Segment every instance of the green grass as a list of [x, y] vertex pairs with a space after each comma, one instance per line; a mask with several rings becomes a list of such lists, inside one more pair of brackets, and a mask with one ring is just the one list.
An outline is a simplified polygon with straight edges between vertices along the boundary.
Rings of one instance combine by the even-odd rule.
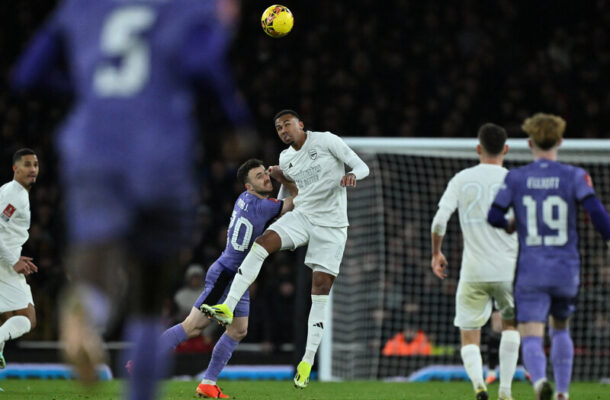
[[[220, 381], [220, 385], [225, 393], [238, 400], [286, 399], [309, 400], [346, 400], [439, 399], [474, 399], [471, 384], [464, 382], [396, 383], [354, 381], [356, 382], [326, 383], [312, 382], [308, 388], [303, 390], [294, 389], [290, 381]], [[0, 380], [0, 400], [69, 400], [73, 399], [84, 400], [100, 400], [121, 399], [120, 393], [123, 383], [117, 380], [103, 383], [87, 390], [78, 384], [70, 381], [54, 380]], [[571, 397], [580, 400], [595, 400], [610, 399], [610, 386], [596, 383], [577, 382], [571, 386]], [[165, 387], [164, 400], [176, 400], [197, 399], [195, 392], [197, 381], [170, 381]], [[533, 399], [532, 387], [528, 384], [520, 382], [513, 384], [513, 396], [516, 400]], [[490, 399], [496, 399], [498, 386], [495, 384], [489, 387]]]

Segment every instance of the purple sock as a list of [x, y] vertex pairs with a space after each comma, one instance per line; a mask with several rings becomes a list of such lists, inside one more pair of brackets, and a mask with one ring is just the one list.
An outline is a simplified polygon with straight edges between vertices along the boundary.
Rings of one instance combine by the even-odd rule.
[[156, 398], [158, 393], [158, 382], [163, 375], [167, 367], [165, 360], [167, 353], [161, 350], [160, 342], [161, 325], [157, 318], [140, 318], [129, 321], [125, 333], [125, 339], [133, 345], [127, 352], [127, 360], [133, 360], [133, 366], [130, 379], [126, 393], [129, 400], [150, 400]]
[[551, 330], [552, 343], [551, 346], [551, 360], [556, 386], [556, 390], [559, 392], [568, 392], [571, 379], [574, 354], [574, 349], [573, 342], [570, 335], [569, 330]]
[[177, 346], [181, 343], [187, 340], [187, 336], [185, 331], [181, 324], [176, 324], [170, 328], [165, 331], [161, 336], [161, 350], [168, 354]]
[[239, 343], [231, 338], [225, 333], [221, 337], [214, 347], [211, 360], [207, 369], [204, 374], [204, 379], [213, 381], [217, 381], [218, 376], [231, 357], [233, 352]]
[[532, 382], [535, 383], [539, 380], [546, 377], [546, 356], [543, 349], [543, 341], [542, 337], [532, 336], [527, 336], [522, 338], [521, 346], [522, 354], [522, 358], [526, 369], [530, 374]]

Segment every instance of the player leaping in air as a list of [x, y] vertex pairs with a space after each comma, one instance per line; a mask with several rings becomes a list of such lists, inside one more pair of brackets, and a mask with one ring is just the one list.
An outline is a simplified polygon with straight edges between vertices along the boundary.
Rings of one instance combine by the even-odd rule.
[[[255, 280], [265, 259], [271, 254], [283, 249], [292, 249], [308, 245], [305, 262], [313, 271], [312, 282], [312, 304], [308, 321], [308, 331], [305, 354], [297, 367], [294, 383], [296, 387], [304, 388], [308, 385], [310, 373], [318, 347], [321, 341], [326, 320], [326, 307], [331, 287], [338, 273], [347, 237], [347, 200], [346, 187], [354, 187], [358, 179], [365, 178], [369, 172], [367, 165], [337, 136], [329, 132], [319, 132], [305, 131], [303, 122], [294, 110], [282, 110], [274, 118], [275, 128], [282, 142], [290, 146], [281, 153], [279, 166], [271, 168], [271, 176], [280, 181], [287, 179], [295, 182], [299, 193], [294, 202], [294, 210], [285, 214], [269, 227], [255, 242], [238, 270], [225, 303], [216, 305], [212, 303], [202, 304], [201, 310], [221, 323], [229, 325], [233, 322], [233, 313], [243, 294]], [[352, 168], [351, 172], [345, 174], [345, 164]]]
[[439, 208], [433, 220], [431, 229], [432, 253], [431, 268], [440, 279], [446, 278], [447, 261], [441, 250], [447, 222], [457, 207], [459, 214], [459, 220], [464, 242], [464, 246], [459, 283], [456, 295], [456, 314], [454, 324], [460, 329], [462, 346], [461, 355], [465, 369], [474, 387], [477, 400], [488, 400], [488, 393], [484, 382], [480, 344], [481, 328], [491, 317], [493, 299], [501, 313], [503, 330], [499, 348], [500, 366], [500, 377], [499, 400], [511, 400], [511, 385], [518, 358], [520, 338], [515, 326], [512, 288], [517, 252], [517, 237], [495, 229], [486, 223], [486, 216], [492, 201], [507, 172], [502, 165], [504, 156], [509, 149], [505, 144], [507, 136], [505, 129], [490, 122], [479, 128], [477, 150], [480, 160], [478, 165], [462, 170], [451, 179], [439, 203]]
[[[550, 400], [554, 393], [546, 375], [546, 358], [543, 347], [543, 339], [547, 317], [550, 313], [551, 357], [556, 386], [556, 399], [567, 400], [575, 349], [569, 331], [569, 319], [574, 310], [579, 285], [580, 267], [577, 226], [579, 203], [587, 211], [595, 227], [602, 235], [605, 241], [610, 245], [610, 219], [604, 207], [595, 195], [591, 178], [584, 169], [557, 162], [557, 154], [565, 128], [565, 121], [558, 116], [539, 113], [525, 120], [522, 128], [529, 136], [529, 142], [535, 161], [523, 167], [509, 170], [488, 214], [488, 221], [494, 226], [512, 230], [516, 227], [519, 240], [519, 253], [514, 288], [517, 322], [522, 338], [522, 357], [526, 368], [530, 374], [537, 400]], [[509, 207], [514, 210], [516, 220], [509, 222], [504, 216]]]

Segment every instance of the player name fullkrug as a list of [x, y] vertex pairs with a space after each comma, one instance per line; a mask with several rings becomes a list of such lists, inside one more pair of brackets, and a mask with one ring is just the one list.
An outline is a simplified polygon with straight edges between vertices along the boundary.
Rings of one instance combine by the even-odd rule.
[[547, 177], [543, 178], [529, 177], [527, 180], [527, 189], [559, 189], [560, 177]]

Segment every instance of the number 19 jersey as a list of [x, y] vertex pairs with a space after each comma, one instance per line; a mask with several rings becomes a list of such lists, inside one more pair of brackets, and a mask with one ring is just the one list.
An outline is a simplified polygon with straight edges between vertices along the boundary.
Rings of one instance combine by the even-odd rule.
[[519, 241], [519, 256], [517, 265], [516, 284], [531, 286], [562, 286], [577, 287], [579, 283], [580, 256], [578, 250], [578, 235], [577, 230], [578, 204], [588, 197], [595, 194], [590, 177], [585, 170], [577, 167], [545, 159], [540, 159], [525, 166], [510, 170], [495, 199], [493, 204], [505, 210], [512, 207], [514, 211]]

